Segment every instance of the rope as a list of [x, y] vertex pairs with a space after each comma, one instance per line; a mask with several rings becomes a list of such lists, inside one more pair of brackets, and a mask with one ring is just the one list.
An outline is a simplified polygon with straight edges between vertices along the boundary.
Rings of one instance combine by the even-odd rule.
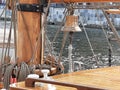
[[[7, 22], [6, 17], [6, 11], [5, 13], [5, 22], [4, 27], [5, 25], [4, 29], [4, 33], [3, 42], [4, 44], [5, 43], [6, 31], [6, 20]], [[3, 44], [2, 51], [1, 58], [2, 62], [1, 60], [2, 65], [4, 62], [4, 57], [3, 59], [4, 55], [4, 51], [5, 45]], [[5, 7], [5, 12], [7, 8], [7, 5]], [[6, 4], [8, 3], [6, 0]]]
[[49, 39], [47, 35], [46, 34], [45, 32], [46, 42], [45, 43], [45, 47], [48, 47], [49, 52], [48, 50], [48, 52], [52, 54], [52, 48], [53, 48]]
[[16, 28], [17, 22], [15, 21], [17, 21], [16, 17], [17, 19], [17, 16], [16, 3], [18, 1], [14, 0], [16, 1], [13, 1], [13, 6], [12, 4], [13, 8], [13, 16], [12, 14], [13, 18], [13, 24], [14, 36], [14, 44], [15, 48], [14, 46], [15, 50], [14, 48], [15, 54], [15, 59], [17, 59], [17, 44], [16, 46], [17, 42], [17, 38], [16, 34], [17, 36], [16, 32], [17, 28], [16, 30], [17, 26]]
[[[60, 26], [57, 31], [55, 35], [55, 36], [52, 41], [52, 46], [55, 41], [59, 33], [60, 32], [63, 25], [63, 23], [61, 23]], [[62, 22], [64, 22], [66, 17], [67, 13], [66, 9], [64, 10], [65, 14], [64, 19], [63, 17]], [[65, 13], [65, 11], [66, 11], [66, 12]]]
[[49, 0], [48, 3], [47, 7], [44, 13], [45, 14], [44, 18], [45, 18], [41, 26], [41, 30], [38, 36], [38, 39], [35, 45], [35, 50], [34, 48], [33, 54], [31, 58], [30, 63], [32, 64], [37, 50], [38, 48], [38, 43], [40, 40], [41, 35], [42, 31], [42, 28], [45, 28], [46, 23], [45, 25], [45, 23], [47, 19], [48, 8], [49, 10], [51, 0]]
[[[100, 20], [100, 26], [101, 26], [102, 30], [106, 38], [108, 45], [112, 51], [113, 53], [113, 49], [111, 43], [108, 41], [108, 35], [106, 34], [105, 30], [101, 22], [101, 20], [100, 20], [100, 15], [98, 15], [98, 13], [97, 13], [97, 19]], [[97, 12], [97, 11], [96, 11]]]
[[89, 38], [85, 27], [81, 19], [80, 18], [81, 25], [82, 23], [83, 29], [84, 31], [88, 42], [91, 49], [92, 53], [94, 57], [97, 61], [96, 62], [97, 67], [98, 65], [98, 61], [93, 49], [92, 45]]
[[[47, 47], [49, 48], [49, 53], [54, 54], [52, 53], [54, 51], [52, 47], [53, 47], [53, 44], [55, 41], [63, 25], [63, 23], [60, 24], [59, 28], [58, 28], [58, 30], [56, 30], [57, 32], [55, 34], [54, 38], [53, 38], [52, 42], [50, 43], [49, 38], [47, 37], [47, 35], [45, 35], [46, 36], [46, 40], [47, 40], [48, 44], [47, 44], [48, 46]], [[63, 19], [62, 22], [64, 22], [65, 19], [65, 15]], [[66, 10], [64, 10], [64, 13]], [[46, 32], [45, 33], [46, 34]], [[65, 14], [66, 15], [66, 14]]]
[[7, 7], [5, 6], [3, 9], [3, 10], [0, 15], [0, 20], [2, 16], [6, 10]]
[[[12, 27], [13, 25], [12, 24], [14, 17], [13, 15], [14, 11], [12, 10], [11, 23], [10, 22], [11, 26], [10, 24], [10, 29], [8, 38], [7, 45], [5, 51], [4, 57], [10, 56], [9, 55], [10, 51], [10, 47], [11, 39]], [[12, 6], [12, 8], [13, 10], [14, 6]], [[11, 3], [14, 5], [14, 2]]]
[[[63, 40], [62, 40], [62, 46], [60, 50], [59, 59], [58, 59], [58, 64], [60, 64], [61, 61], [61, 57], [62, 57], [63, 49], [64, 49], [65, 43], [68, 35], [68, 32], [64, 33]], [[65, 12], [65, 15], [63, 19], [62, 22], [64, 22], [65, 19], [67, 14], [71, 14], [71, 11], [73, 11], [73, 6], [74, 4], [70, 4], [69, 7], [67, 8], [67, 12], [66, 9], [65, 10], [66, 12]], [[52, 42], [52, 44], [55, 40], [57, 36], [58, 33], [59, 33], [62, 27], [63, 23], [61, 23], [60, 29], [57, 32]], [[69, 12], [70, 12], [70, 13]], [[72, 12], [73, 13], [73, 12]]]
[[[11, 21], [10, 30], [8, 38], [7, 44], [5, 52], [5, 57], [8, 56], [9, 56], [10, 47], [10, 43], [12, 30], [12, 19]], [[8, 54], [6, 54], [7, 52], [8, 49]]]
[[17, 77], [18, 83], [20, 81], [24, 81], [26, 78], [28, 74], [29, 76], [30, 72], [28, 65], [24, 62], [22, 62], [20, 66], [20, 69], [17, 73]]
[[4, 80], [3, 78], [4, 88], [6, 88], [8, 90], [9, 88], [11, 75], [12, 73], [12, 71], [15, 65], [13, 64], [9, 65], [6, 67], [6, 70], [4, 74]]
[[63, 11], [65, 15], [62, 20], [62, 24], [61, 22], [60, 26], [57, 31], [54, 38], [53, 39], [51, 44], [53, 47], [53, 44], [55, 41], [59, 33], [60, 32], [65, 20], [67, 13], [68, 15], [68, 9], [67, 11], [68, 8], [64, 0], [61, 0], [62, 2], [65, 6], [65, 7], [64, 11]]
[[112, 31], [115, 35], [115, 37], [120, 45], [120, 37], [117, 31], [116, 30], [116, 29], [109, 18], [107, 14], [102, 7], [101, 9], [103, 13], [106, 18], [106, 20], [107, 20], [110, 27]]
[[[64, 18], [62, 20], [63, 24], [62, 22], [55, 35], [55, 36], [52, 41], [51, 45], [53, 46], [53, 44], [55, 41], [58, 35], [62, 28], [64, 22], [67, 14], [68, 12], [65, 10], [67, 9], [64, 10], [65, 14]], [[62, 47], [61, 47], [59, 56], [58, 63], [60, 63], [63, 50], [66, 40], [68, 33], [64, 34], [64, 36], [62, 42]], [[65, 13], [65, 11], [66, 11], [66, 12]], [[52, 51], [52, 50], [51, 49], [51, 51]]]

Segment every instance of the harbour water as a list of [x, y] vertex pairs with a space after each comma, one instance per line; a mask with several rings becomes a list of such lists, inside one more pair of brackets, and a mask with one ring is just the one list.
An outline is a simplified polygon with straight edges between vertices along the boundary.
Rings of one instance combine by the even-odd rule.
[[[102, 29], [98, 28], [100, 29], [86, 28], [86, 31], [88, 35], [92, 48], [91, 49], [89, 44], [84, 31], [82, 28], [82, 32], [76, 32], [73, 34], [72, 47], [73, 45], [72, 55], [72, 59], [75, 66], [79, 65], [77, 66], [79, 67], [75, 67], [75, 69], [89, 69], [93, 68], [100, 67], [108, 66], [109, 64], [109, 47], [106, 36], [105, 35]], [[112, 61], [112, 65], [119, 65], [120, 63], [120, 45], [115, 41], [110, 40], [110, 42], [109, 42], [112, 46], [112, 50], [113, 52], [111, 53], [112, 57], [111, 56]], [[53, 54], [57, 57], [56, 59], [60, 58], [59, 57], [60, 52], [62, 45], [63, 35], [63, 31], [60, 31], [56, 38], [55, 42], [53, 44], [52, 54]], [[65, 45], [63, 49], [61, 61], [62, 61], [65, 67], [65, 72], [69, 71], [68, 70], [69, 61], [68, 54], [69, 39], [69, 35], [66, 40], [66, 41]], [[58, 30], [59, 26], [52, 25], [48, 25], [47, 30], [47, 32], [46, 32], [51, 43], [55, 35]], [[14, 58], [14, 49], [12, 49], [11, 48], [10, 53], [11, 51], [10, 56]], [[2, 50], [1, 48], [0, 52], [1, 50], [0, 55], [2, 55]], [[92, 49], [93, 49], [94, 53], [94, 56], [91, 50]], [[3, 30], [3, 27], [1, 27], [1, 30]], [[108, 32], [108, 30], [105, 30], [105, 32]], [[120, 33], [119, 29], [118, 32], [119, 33]], [[9, 22], [8, 25], [9, 27]], [[46, 52], [49, 53], [51, 52]], [[8, 26], [7, 28], [9, 28]], [[97, 60], [96, 58], [97, 56]]]
[[[73, 47], [72, 58], [74, 63], [76, 63], [76, 62], [81, 64], [81, 69], [89, 69], [93, 68], [100, 67], [108, 66], [109, 64], [109, 58], [110, 58], [113, 60], [111, 61], [112, 65], [118, 65], [120, 64], [119, 60], [120, 60], [119, 54], [120, 56], [120, 46], [117, 41], [110, 40], [109, 44], [110, 43], [112, 47], [112, 54], [111, 52], [112, 57], [109, 56], [110, 52], [109, 51], [108, 39], [104, 33], [102, 29], [98, 29], [86, 28], [86, 31], [88, 35], [90, 42], [92, 46], [92, 47], [91, 49], [86, 37], [84, 30], [81, 32], [76, 32], [73, 34], [73, 38], [72, 43]], [[63, 34], [63, 33], [61, 30], [60, 32], [57, 36], [56, 40], [53, 45], [54, 49], [53, 49], [56, 55], [59, 56], [60, 50], [62, 46]], [[62, 61], [66, 64], [66, 68], [68, 68], [69, 59], [68, 58], [68, 53], [69, 39], [69, 35], [66, 41], [65, 46], [63, 50], [62, 57]], [[48, 36], [50, 39], [50, 41], [52, 41], [59, 27], [52, 26], [48, 26], [49, 29], [47, 31]], [[94, 56], [92, 52], [91, 50], [92, 48], [93, 49], [94, 53], [94, 54]], [[97, 56], [97, 61], [94, 57], [95, 54], [96, 58]], [[109, 30], [105, 30], [106, 34], [108, 31]], [[120, 33], [119, 29], [118, 32], [119, 33]], [[114, 38], [114, 35], [113, 36]]]

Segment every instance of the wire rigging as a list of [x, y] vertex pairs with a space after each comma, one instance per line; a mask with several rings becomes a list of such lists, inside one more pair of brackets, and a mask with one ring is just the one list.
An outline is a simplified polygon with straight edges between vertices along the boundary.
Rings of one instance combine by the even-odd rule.
[[[93, 47], [90, 41], [87, 31], [86, 30], [85, 26], [84, 26], [82, 19], [80, 19], [80, 22], [81, 22], [84, 31], [88, 42], [91, 49], [91, 52], [92, 52], [93, 56], [96, 59], [96, 64], [99, 67], [99, 65], [98, 65], [98, 60], [95, 54]], [[81, 17], [80, 17], [81, 18]]]
[[[5, 17], [4, 26], [4, 32], [3, 43], [5, 43], [6, 31], [6, 21], [7, 23], [6, 16], [6, 11], [5, 13]], [[1, 63], [4, 64], [4, 51], [5, 45], [3, 44], [1, 57]], [[7, 8], [8, 1], [6, 1], [5, 11], [8, 9]]]

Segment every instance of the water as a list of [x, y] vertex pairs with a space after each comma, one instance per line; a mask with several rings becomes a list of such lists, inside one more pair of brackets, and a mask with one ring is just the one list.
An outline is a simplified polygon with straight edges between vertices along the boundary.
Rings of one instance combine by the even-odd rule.
[[[78, 32], [73, 34], [73, 39], [72, 43], [73, 47], [73, 53], [72, 58], [74, 62], [78, 61], [83, 63], [85, 65], [81, 67], [83, 68], [81, 69], [87, 69], [85, 68], [89, 69], [95, 67], [96, 67], [96, 60], [94, 60], [93, 54], [91, 50], [90, 46], [88, 42], [84, 31], [80, 32]], [[86, 30], [90, 41], [93, 48], [94, 52], [98, 59], [98, 62], [99, 66], [108, 66], [109, 62], [108, 64], [109, 50], [108, 52], [109, 46], [107, 41], [107, 37], [106, 39], [104, 32], [103, 34], [103, 30], [99, 29], [97, 29], [87, 28]], [[113, 49], [112, 56], [112, 65], [117, 65], [119, 64], [120, 46], [116, 41], [110, 41], [111, 44]], [[63, 32], [60, 32], [57, 37], [56, 40], [53, 45], [55, 54], [57, 55], [55, 56], [59, 56], [60, 50], [60, 49], [62, 45]], [[62, 60], [60, 61], [62, 61], [67, 65], [66, 68], [68, 68], [68, 61], [69, 63], [68, 56], [68, 52], [69, 40], [69, 36], [66, 41], [65, 47], [64, 47], [62, 55]], [[54, 37], [56, 32], [57, 32], [58, 28], [57, 26], [53, 26], [49, 25], [48, 28], [47, 33], [50, 40], [51, 41], [52, 41]], [[117, 32], [120, 33], [120, 31]], [[107, 30], [106, 31], [107, 33]]]
[[[108, 48], [109, 48], [108, 44], [107, 39], [104, 34], [102, 30], [100, 29], [95, 29], [87, 28], [86, 30], [88, 34], [88, 36], [92, 45], [93, 49], [96, 55], [97, 54], [101, 53], [103, 55], [107, 55], [108, 53]], [[78, 56], [78, 57], [82, 56], [86, 57], [87, 56], [91, 56], [92, 54], [90, 46], [88, 42], [85, 34], [83, 30], [82, 32], [75, 32], [73, 35], [73, 39], [72, 43], [73, 47], [73, 54], [74, 56]], [[54, 44], [55, 52], [58, 52], [59, 53], [63, 36], [63, 32], [60, 32], [58, 35]], [[49, 41], [52, 41], [57, 30], [57, 27], [51, 26], [47, 27], [50, 29], [47, 31], [49, 39], [51, 40]], [[112, 46], [113, 46], [115, 56], [116, 55], [120, 55], [117, 53], [119, 52], [115, 50], [119, 49], [119, 46], [116, 41], [111, 41]], [[68, 37], [64, 48], [63, 56], [67, 56], [67, 52], [69, 43], [69, 39]], [[118, 32], [120, 32], [119, 30]]]
[[[75, 32], [73, 35], [72, 46], [73, 44], [72, 60], [73, 58], [74, 65], [79, 66], [74, 68], [81, 69], [89, 69], [97, 67], [96, 60], [94, 57], [89, 44], [84, 31], [81, 32]], [[101, 29], [97, 29], [87, 28], [86, 30], [92, 46], [95, 54], [97, 56], [98, 60], [97, 60], [99, 67], [108, 66], [109, 63], [108, 62], [109, 53], [108, 48], [109, 48], [107, 40], [102, 30]], [[120, 64], [119, 60], [120, 52], [120, 45], [115, 41], [110, 41], [111, 44], [113, 48], [112, 57], [112, 65], [118, 65]], [[63, 33], [61, 30], [57, 37], [54, 43], [53, 44], [53, 53], [57, 58], [57, 60], [62, 46]], [[69, 36], [66, 41], [65, 46], [62, 53], [62, 57], [61, 61], [62, 61], [65, 67], [66, 72], [68, 71], [68, 67], [69, 61], [68, 56], [68, 52], [69, 40]], [[56, 32], [57, 32], [59, 26], [48, 25], [47, 29], [47, 33], [48, 37], [50, 39], [50, 43], [52, 41], [54, 37]], [[11, 49], [10, 57], [14, 57], [14, 49]], [[0, 49], [0, 56], [2, 53], [2, 49]], [[7, 28], [9, 28], [9, 22], [7, 25]], [[1, 23], [0, 23], [3, 27], [3, 22]], [[2, 30], [4, 28], [2, 27], [1, 27]], [[120, 33], [119, 29], [118, 32], [119, 33]], [[47, 53], [49, 53], [48, 51]]]

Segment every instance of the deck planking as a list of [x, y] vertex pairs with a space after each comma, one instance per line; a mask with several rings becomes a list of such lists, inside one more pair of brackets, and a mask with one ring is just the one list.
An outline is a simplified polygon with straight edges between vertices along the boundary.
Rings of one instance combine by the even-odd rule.
[[[76, 72], [66, 74], [62, 74], [54, 76], [53, 77], [55, 81], [70, 83], [75, 84], [86, 86], [89, 86], [91, 87], [100, 89], [105, 90], [120, 90], [120, 66], [114, 66], [112, 67], [108, 67], [96, 69], [87, 70]], [[66, 87], [62, 86], [58, 86], [57, 84], [56, 89], [57, 90], [77, 90], [74, 88]], [[28, 89], [27, 87], [25, 87], [24, 82], [21, 82], [16, 84], [17, 86], [17, 88], [21, 88], [21, 89], [23, 88]], [[30, 90], [37, 90], [39, 88], [39, 90], [48, 90], [44, 88], [47, 88], [45, 87], [36, 87], [34, 88], [29, 88], [29, 89]], [[18, 89], [14, 89], [14, 87], [11, 87], [11, 90], [20, 90]], [[86, 88], [85, 90], [88, 90], [87, 87]], [[45, 89], [40, 89], [43, 88]], [[84, 89], [79, 89], [82, 90]]]

